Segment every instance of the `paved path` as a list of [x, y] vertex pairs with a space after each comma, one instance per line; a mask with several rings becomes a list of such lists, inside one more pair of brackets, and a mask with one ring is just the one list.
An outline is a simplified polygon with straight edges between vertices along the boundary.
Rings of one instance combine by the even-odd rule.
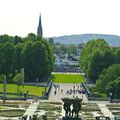
[[37, 109], [37, 107], [39, 103], [40, 102], [33, 102], [35, 103], [31, 103], [31, 105], [27, 108], [25, 113], [24, 114], [24, 115], [28, 115], [27, 120], [29, 120], [29, 117], [32, 116]]
[[19, 120], [19, 117], [1, 117], [0, 115], [0, 120]]
[[114, 119], [114, 117], [110, 110], [106, 107], [106, 104], [102, 104], [98, 103], [98, 105], [101, 111], [105, 117], [110, 117], [111, 119], [112, 120]]
[[[53, 84], [50, 94], [48, 100], [51, 102], [62, 102], [61, 98], [67, 97], [70, 98], [76, 98], [77, 97], [83, 99], [83, 102], [88, 102], [88, 100], [85, 94], [81, 94], [77, 92], [76, 91], [77, 90], [82, 90], [82, 88], [80, 84], [64, 84], [58, 83], [60, 84]], [[76, 89], [75, 90], [75, 93], [71, 92], [71, 93], [70, 95], [70, 90], [74, 91], [72, 90]], [[54, 87], [57, 86], [59, 87]], [[56, 90], [56, 95], [55, 93]]]

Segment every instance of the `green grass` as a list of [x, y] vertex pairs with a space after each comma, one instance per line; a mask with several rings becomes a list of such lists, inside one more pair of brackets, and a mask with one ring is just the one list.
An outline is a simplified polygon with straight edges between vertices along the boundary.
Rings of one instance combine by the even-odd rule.
[[0, 106], [0, 110], [4, 109], [5, 107], [4, 106]]
[[[23, 94], [25, 91], [29, 91], [29, 95], [41, 96], [42, 95], [42, 91], [46, 90], [45, 89], [45, 87], [31, 86], [26, 86], [28, 85], [22, 86], [21, 84], [20, 89], [20, 90]], [[6, 88], [7, 92], [16, 93], [17, 93], [18, 86], [14, 84], [7, 84], [7, 90]], [[0, 92], [3, 92], [3, 84], [0, 84]]]
[[[14, 110], [4, 110], [0, 111], [0, 116], [7, 117], [18, 117], [23, 115], [25, 111], [26, 110], [20, 110], [16, 109], [18, 110], [12, 109]], [[7, 113], [7, 114], [6, 115], [6, 113]]]
[[54, 77], [53, 82], [56, 83], [80, 83], [85, 81], [83, 77], [84, 76], [82, 76], [78, 74], [53, 74]]

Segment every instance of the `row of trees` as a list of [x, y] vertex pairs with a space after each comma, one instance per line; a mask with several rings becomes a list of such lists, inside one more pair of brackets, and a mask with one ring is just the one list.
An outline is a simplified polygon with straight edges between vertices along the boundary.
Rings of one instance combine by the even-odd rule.
[[68, 54], [69, 55], [74, 54], [72, 55], [77, 55], [77, 47], [79, 46], [72, 44], [68, 45], [60, 44], [62, 43], [57, 43], [55, 44], [54, 45], [54, 52], [57, 53], [61, 52], [61, 51]]
[[36, 81], [37, 78], [39, 80], [50, 75], [54, 63], [54, 59], [53, 50], [48, 41], [43, 38], [38, 38], [35, 34], [31, 33], [26, 36], [28, 37], [22, 38], [17, 36], [13, 37], [6, 35], [4, 35], [0, 36], [0, 75], [6, 75], [9, 82], [11, 82], [12, 78], [17, 74], [20, 73], [21, 69], [24, 68], [25, 76], [25, 81], [32, 82]]
[[81, 67], [88, 77], [93, 83], [96, 83], [97, 88], [99, 92], [106, 93], [113, 93], [113, 97], [117, 97], [116, 96], [120, 98], [120, 95], [118, 91], [120, 90], [120, 71], [120, 47], [110, 47], [106, 42], [104, 39], [98, 39], [96, 40], [92, 40], [87, 43], [83, 49], [80, 57], [80, 61], [79, 62]]

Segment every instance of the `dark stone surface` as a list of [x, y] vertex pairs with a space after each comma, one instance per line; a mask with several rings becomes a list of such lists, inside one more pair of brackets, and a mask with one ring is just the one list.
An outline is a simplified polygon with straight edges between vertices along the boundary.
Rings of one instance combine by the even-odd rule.
[[22, 118], [22, 120], [27, 120], [28, 115], [27, 117], [27, 115], [23, 115]]
[[63, 117], [62, 120], [83, 120], [81, 118], [77, 118], [67, 117]]

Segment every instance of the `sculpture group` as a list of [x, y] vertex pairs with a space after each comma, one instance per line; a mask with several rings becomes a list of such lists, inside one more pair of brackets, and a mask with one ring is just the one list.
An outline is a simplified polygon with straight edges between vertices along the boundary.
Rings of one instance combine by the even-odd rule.
[[63, 98], [62, 101], [64, 102], [63, 107], [65, 111], [65, 117], [74, 117], [78, 118], [78, 114], [81, 109], [81, 103], [82, 99], [76, 98], [75, 99]]

